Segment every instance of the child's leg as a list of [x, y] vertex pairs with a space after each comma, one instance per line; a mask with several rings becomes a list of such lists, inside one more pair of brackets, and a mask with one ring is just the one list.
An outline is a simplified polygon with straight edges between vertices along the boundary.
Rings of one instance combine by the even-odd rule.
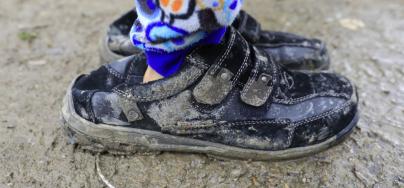
[[133, 44], [145, 50], [149, 67], [145, 74], [144, 81], [146, 82], [155, 80], [172, 75], [177, 72], [181, 65], [185, 56], [193, 46], [203, 43], [206, 38], [219, 39], [217, 40], [209, 40], [209, 43], [219, 43], [220, 39], [224, 32], [222, 30], [232, 23], [240, 10], [243, 0], [135, 0], [136, 10], [138, 14], [138, 18], [133, 25], [131, 33], [131, 37]]

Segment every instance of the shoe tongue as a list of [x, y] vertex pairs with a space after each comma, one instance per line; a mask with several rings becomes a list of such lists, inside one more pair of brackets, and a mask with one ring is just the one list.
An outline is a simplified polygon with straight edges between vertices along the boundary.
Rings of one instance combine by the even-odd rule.
[[144, 56], [145, 55], [137, 55], [135, 56], [131, 56], [106, 65], [104, 66], [113, 74], [119, 75], [129, 84], [138, 84], [142, 82], [143, 80], [143, 76], [147, 68], [146, 60]]
[[146, 58], [142, 55], [138, 55], [140, 56], [135, 57], [131, 63], [128, 67], [127, 72], [127, 81], [129, 85], [137, 84], [141, 84], [143, 81], [143, 77], [145, 73], [148, 66], [146, 62]]

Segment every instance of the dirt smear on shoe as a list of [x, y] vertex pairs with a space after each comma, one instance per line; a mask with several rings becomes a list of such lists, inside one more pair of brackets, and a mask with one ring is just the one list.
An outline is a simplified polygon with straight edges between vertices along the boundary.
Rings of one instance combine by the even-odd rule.
[[[362, 187], [404, 187], [404, 36], [404, 3], [399, 0], [382, 1], [374, 0], [363, 1], [333, 0], [320, 1], [312, 0], [300, 1], [290, 0], [278, 1], [257, 0], [245, 2], [247, 10], [263, 22], [263, 27], [292, 32], [320, 38], [328, 42], [334, 70], [347, 76], [357, 84], [360, 94], [362, 117], [358, 127], [347, 141], [332, 149], [314, 156], [291, 161], [275, 162], [258, 162], [214, 159], [204, 155], [165, 153], [124, 157], [109, 155], [100, 155], [100, 168], [107, 179], [117, 187], [339, 187], [343, 186]], [[0, 4], [0, 66], [0, 187], [103, 187], [95, 169], [95, 155], [79, 150], [69, 143], [59, 125], [59, 112], [66, 87], [77, 74], [90, 71], [99, 66], [99, 57], [97, 52], [98, 42], [108, 23], [132, 6], [132, 1], [122, 1], [113, 5], [111, 1], [45, 0], [2, 0]]]

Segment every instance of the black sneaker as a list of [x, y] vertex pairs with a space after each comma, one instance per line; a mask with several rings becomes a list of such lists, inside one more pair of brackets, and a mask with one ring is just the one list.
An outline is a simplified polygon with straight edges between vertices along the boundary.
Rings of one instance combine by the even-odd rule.
[[345, 78], [334, 74], [322, 72], [291, 72], [273, 62], [266, 52], [255, 47], [247, 42], [236, 30], [231, 28], [226, 34], [221, 44], [200, 47], [188, 55], [180, 72], [171, 77], [142, 85], [142, 77], [147, 67], [144, 55], [132, 56], [114, 63], [105, 65], [88, 75], [83, 75], [74, 80], [67, 91], [62, 112], [63, 121], [71, 139], [85, 149], [115, 153], [131, 154], [139, 151], [143, 152], [166, 151], [200, 153], [231, 158], [258, 160], [277, 160], [301, 157], [322, 151], [342, 141], [354, 128], [358, 120], [357, 104], [358, 100], [354, 86]]
[[[281, 64], [291, 70], [323, 70], [328, 69], [330, 65], [330, 61], [326, 46], [323, 42], [317, 39], [309, 39], [290, 33], [267, 31], [262, 31], [259, 23], [254, 18], [242, 10], [232, 26], [237, 29], [244, 37], [247, 41], [264, 50], [271, 55], [274, 61]], [[111, 24], [106, 34], [102, 37], [100, 52], [102, 63], [107, 64], [131, 55], [142, 53], [142, 51], [133, 46], [129, 38], [129, 33], [132, 25], [137, 16], [136, 11], [129, 11]]]

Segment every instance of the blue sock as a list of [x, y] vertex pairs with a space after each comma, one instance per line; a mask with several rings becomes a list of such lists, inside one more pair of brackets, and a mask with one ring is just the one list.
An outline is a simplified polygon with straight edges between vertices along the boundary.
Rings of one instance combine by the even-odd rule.
[[199, 42], [187, 48], [171, 52], [164, 52], [150, 51], [146, 50], [145, 52], [147, 59], [147, 64], [151, 67], [158, 73], [164, 77], [169, 77], [178, 72], [180, 69], [187, 55], [195, 46], [213, 44], [219, 44], [224, 35], [226, 31], [226, 27], [224, 27], [207, 34], [207, 36]]

